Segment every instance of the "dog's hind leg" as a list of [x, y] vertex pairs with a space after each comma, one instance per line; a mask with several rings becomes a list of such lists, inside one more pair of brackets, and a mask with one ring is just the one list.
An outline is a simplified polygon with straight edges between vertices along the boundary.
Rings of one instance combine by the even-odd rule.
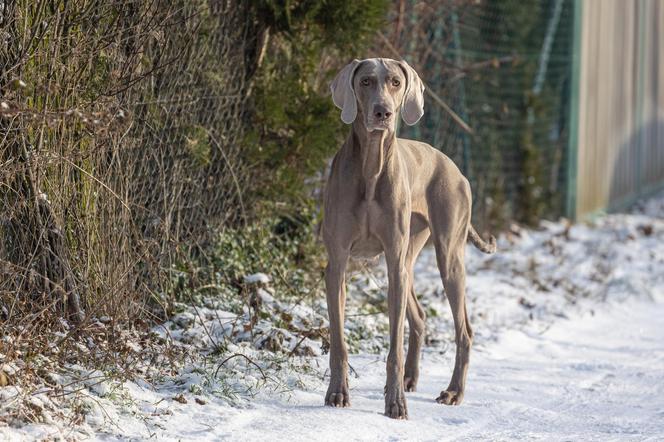
[[406, 264], [409, 274], [409, 291], [407, 305], [406, 315], [409, 327], [408, 350], [406, 358], [404, 374], [404, 387], [405, 391], [410, 392], [416, 391], [419, 375], [419, 365], [421, 350], [424, 342], [425, 334], [425, 323], [426, 315], [417, 298], [414, 288], [414, 274], [413, 269], [416, 259], [429, 236], [429, 230], [427, 229], [416, 235], [411, 236]]
[[437, 260], [445, 291], [452, 313], [455, 330], [456, 352], [454, 370], [448, 389], [442, 391], [436, 401], [449, 405], [457, 405], [462, 402], [465, 388], [465, 383], [468, 369], [470, 352], [473, 334], [468, 319], [465, 302], [465, 275], [463, 246], [448, 247], [439, 243], [436, 247]]
[[466, 275], [465, 270], [465, 247], [470, 219], [470, 193], [468, 187], [467, 194], [452, 200], [435, 202], [442, 205], [431, 211], [431, 222], [437, 262], [445, 291], [452, 313], [455, 330], [456, 351], [453, 375], [447, 389], [442, 391], [436, 401], [448, 405], [459, 405], [463, 399], [473, 335], [468, 319], [465, 300]]
[[414, 289], [411, 287], [407, 308], [407, 316], [409, 328], [408, 350], [405, 364], [404, 379], [404, 388], [406, 392], [415, 392], [419, 378], [419, 365], [421, 350], [424, 342], [425, 334], [425, 325], [426, 315], [418, 301]]

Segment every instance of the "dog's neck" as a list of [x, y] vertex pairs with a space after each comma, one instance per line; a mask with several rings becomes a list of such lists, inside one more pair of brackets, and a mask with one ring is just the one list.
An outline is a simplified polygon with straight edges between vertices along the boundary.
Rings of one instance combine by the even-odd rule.
[[362, 163], [362, 175], [365, 186], [365, 198], [371, 201], [374, 197], [376, 184], [381, 174], [385, 171], [387, 163], [391, 160], [393, 153], [392, 147], [396, 144], [396, 135], [394, 130], [376, 130], [369, 132], [365, 126], [362, 118], [359, 114], [352, 126], [352, 137], [354, 143], [359, 150]]

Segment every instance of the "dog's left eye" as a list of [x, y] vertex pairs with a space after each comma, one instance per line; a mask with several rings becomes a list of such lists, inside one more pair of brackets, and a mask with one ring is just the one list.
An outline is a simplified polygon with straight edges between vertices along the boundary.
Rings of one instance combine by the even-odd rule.
[[400, 80], [396, 79], [393, 79], [392, 81], [392, 85], [395, 87], [399, 87], [401, 83]]

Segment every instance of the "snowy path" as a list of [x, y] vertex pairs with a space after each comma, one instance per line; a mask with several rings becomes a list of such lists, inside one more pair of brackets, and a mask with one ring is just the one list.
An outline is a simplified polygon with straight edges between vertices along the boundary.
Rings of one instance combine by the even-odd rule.
[[[77, 407], [84, 409], [84, 424], [74, 428], [65, 420], [30, 424], [20, 427], [0, 427], [0, 440], [68, 439], [129, 440], [262, 440], [279, 441], [372, 440], [585, 440], [664, 440], [664, 196], [648, 201], [632, 213], [610, 215], [588, 223], [543, 222], [537, 229], [512, 228], [499, 239], [499, 253], [488, 257], [468, 248], [467, 304], [475, 336], [464, 403], [456, 408], [436, 404], [433, 400], [449, 382], [454, 356], [451, 317], [431, 248], [424, 250], [415, 268], [415, 288], [429, 317], [418, 392], [407, 394], [410, 420], [397, 422], [382, 416], [384, 404], [386, 316], [375, 305], [384, 305], [386, 278], [381, 266], [358, 272], [349, 280], [347, 337], [354, 336], [357, 354], [350, 357], [350, 363], [357, 375], [350, 378], [352, 408], [336, 409], [322, 406], [328, 379], [322, 380], [328, 356], [287, 357], [254, 347], [254, 342], [229, 343], [229, 352], [247, 353], [258, 362], [254, 365], [235, 357], [218, 376], [219, 358], [197, 359], [174, 375], [151, 381], [104, 382], [81, 392]], [[188, 346], [208, 342], [211, 333], [223, 340], [228, 328], [221, 324], [230, 313], [206, 308], [202, 317], [188, 311], [159, 329], [169, 329], [176, 345]], [[284, 306], [300, 321], [323, 320], [324, 298], [311, 299], [312, 305]], [[321, 341], [311, 341], [312, 348], [320, 355]], [[266, 331], [273, 330], [273, 322], [265, 321]], [[272, 300], [270, 314], [279, 314]], [[290, 333], [291, 347], [299, 337]]]
[[478, 440], [542, 439], [547, 440], [662, 440], [664, 436], [664, 304], [639, 302], [612, 306], [608, 310], [558, 322], [542, 334], [508, 330], [483, 351], [473, 353], [464, 405], [449, 407], [436, 404], [433, 400], [449, 380], [451, 359], [428, 353], [424, 355], [419, 391], [408, 395], [410, 421], [392, 421], [379, 414], [383, 407], [384, 361], [366, 356], [351, 357], [351, 364], [361, 376], [351, 380], [352, 409], [333, 409], [321, 406], [324, 390], [295, 393], [290, 403], [273, 401], [255, 401], [250, 409], [226, 411], [225, 415], [198, 415], [199, 422], [191, 427], [191, 433], [179, 432], [180, 437], [228, 438], [234, 440]]
[[[427, 321], [427, 335], [434, 341], [424, 348], [418, 392], [408, 394], [409, 421], [394, 421], [382, 416], [386, 353], [364, 352], [350, 357], [350, 363], [359, 376], [350, 378], [352, 408], [334, 409], [322, 406], [327, 380], [321, 381], [328, 356], [312, 358], [314, 373], [303, 388], [294, 383], [291, 395], [261, 393], [238, 409], [210, 395], [205, 406], [180, 404], [168, 399], [175, 391], [155, 391], [144, 398], [144, 412], [165, 406], [141, 428], [123, 429], [124, 436], [145, 437], [145, 429], [160, 439], [183, 440], [493, 440], [664, 440], [664, 222], [664, 198], [650, 200], [638, 213], [606, 216], [593, 224], [544, 223], [538, 230], [518, 230], [500, 238], [498, 254], [488, 257], [470, 249], [467, 257], [469, 314], [476, 335], [464, 403], [456, 408], [436, 404], [433, 399], [448, 385], [452, 369], [454, 353], [451, 319], [432, 250], [425, 248], [416, 266], [416, 289], [426, 310], [434, 312]], [[358, 289], [385, 293], [385, 275], [380, 266], [372, 270], [373, 277], [360, 272], [349, 295], [348, 313], [358, 313]], [[375, 322], [385, 315], [362, 317]]]

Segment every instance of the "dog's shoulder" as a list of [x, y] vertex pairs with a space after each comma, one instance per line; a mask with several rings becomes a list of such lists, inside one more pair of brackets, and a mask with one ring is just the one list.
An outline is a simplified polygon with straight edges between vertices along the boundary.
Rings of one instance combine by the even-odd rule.
[[411, 152], [420, 153], [431, 153], [431, 151], [436, 150], [432, 146], [427, 143], [415, 140], [402, 138], [397, 138], [397, 142], [402, 150]]
[[400, 149], [411, 169], [416, 170], [419, 175], [424, 176], [430, 176], [430, 179], [457, 183], [462, 188], [467, 187], [467, 181], [458, 167], [452, 159], [439, 150], [424, 142], [413, 140], [398, 138]]
[[415, 140], [401, 138], [397, 138], [401, 151], [411, 156], [413, 156], [417, 163], [420, 163], [424, 161], [429, 162], [441, 162], [445, 163], [451, 160], [444, 153], [427, 143]]

